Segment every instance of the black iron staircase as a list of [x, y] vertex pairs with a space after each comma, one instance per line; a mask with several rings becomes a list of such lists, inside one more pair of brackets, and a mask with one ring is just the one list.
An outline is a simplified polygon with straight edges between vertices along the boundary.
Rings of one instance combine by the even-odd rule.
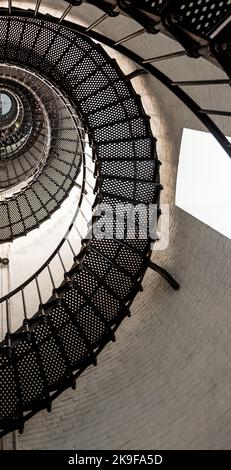
[[[125, 76], [117, 65], [91, 37], [115, 49], [134, 61], [143, 70], [153, 75], [185, 103], [212, 133], [230, 157], [230, 146], [224, 134], [201, 107], [182, 88], [188, 85], [182, 78], [181, 83], [174, 82], [151, 64], [163, 60], [171, 60], [186, 54], [194, 60], [201, 56], [221, 67], [229, 76], [219, 85], [229, 85], [230, 81], [230, 24], [223, 25], [227, 20], [231, 10], [229, 0], [223, 1], [219, 10], [212, 7], [216, 2], [208, 0], [203, 14], [201, 1], [191, 1], [189, 9], [186, 2], [170, 1], [86, 1], [99, 9], [99, 18], [86, 27], [67, 21], [71, 12], [76, 11], [85, 4], [81, 0], [63, 2], [63, 9], [58, 19], [40, 13], [41, 1], [34, 2], [34, 10], [21, 10], [11, 6], [7, 9], [0, 11], [0, 60], [24, 69], [26, 74], [34, 73], [41, 77], [45, 76], [54, 89], [65, 93], [89, 138], [95, 165], [95, 203], [90, 202], [96, 212], [99, 204], [105, 204], [116, 211], [118, 204], [149, 205], [156, 204], [159, 217], [160, 194], [159, 163], [156, 151], [156, 141], [151, 132], [149, 120], [145, 113], [139, 96], [135, 94], [131, 81], [135, 75]], [[40, 270], [47, 270], [53, 290], [50, 298], [44, 300], [40, 285], [38, 272], [18, 289], [1, 299], [7, 327], [6, 336], [1, 345], [2, 394], [0, 412], [1, 436], [14, 429], [23, 430], [24, 423], [41, 409], [46, 408], [50, 411], [52, 401], [69, 386], [75, 387], [75, 381], [90, 363], [96, 365], [97, 356], [107, 343], [115, 340], [115, 333], [122, 320], [130, 314], [130, 307], [135, 296], [142, 288], [142, 279], [150, 263], [150, 237], [117, 239], [114, 235], [114, 221], [105, 213], [104, 218], [104, 239], [99, 239], [96, 233], [88, 238], [74, 222], [71, 227], [82, 240], [82, 249], [78, 253], [67, 238], [74, 262], [72, 267], [66, 268], [60, 250], [61, 245], [55, 250], [64, 271], [64, 279], [59, 288], [55, 282], [51, 267], [51, 258]], [[175, 38], [184, 50], [159, 57], [145, 58], [131, 51], [128, 46], [130, 40], [145, 33], [155, 34], [161, 31]], [[100, 28], [105, 20], [115, 17], [120, 13], [132, 18], [138, 23], [137, 34], [132, 33], [118, 41], [114, 41], [95, 28]], [[62, 166], [68, 152], [67, 142], [72, 141], [68, 128], [65, 145], [61, 145], [62, 138], [58, 139], [59, 149], [54, 152], [53, 165], [60, 161], [59, 184], [63, 186], [64, 179], [74, 167], [74, 160], [69, 160], [66, 167]], [[13, 332], [10, 305], [14, 295], [19, 295], [23, 320], [19, 331]], [[35, 315], [28, 310], [26, 290], [31, 283], [35, 286], [39, 307]], [[40, 190], [49, 193], [45, 168], [40, 174], [41, 181]], [[122, 211], [117, 219], [117, 228], [128, 230]], [[177, 290], [179, 285], [154, 263], [154, 268], [167, 278]], [[192, 85], [199, 86], [214, 86], [213, 80], [209, 78]], [[96, 227], [99, 217], [93, 213], [88, 229]], [[27, 204], [32, 204], [33, 190], [29, 189]], [[38, 183], [35, 179], [33, 184], [39, 194]], [[82, 188], [81, 197], [83, 201], [87, 196]], [[18, 211], [18, 223], [24, 218]], [[44, 192], [39, 197], [41, 204], [44, 200]], [[6, 215], [7, 225], [13, 227]], [[84, 185], [91, 184], [83, 177]], [[57, 121], [57, 133], [60, 125]], [[81, 151], [84, 156], [83, 145]]]

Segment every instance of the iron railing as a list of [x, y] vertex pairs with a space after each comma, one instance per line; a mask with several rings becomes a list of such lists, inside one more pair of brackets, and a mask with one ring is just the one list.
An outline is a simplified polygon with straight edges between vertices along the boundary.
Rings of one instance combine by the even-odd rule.
[[[172, 80], [154, 66], [154, 62], [174, 59], [185, 54], [195, 58], [211, 50], [214, 37], [193, 38], [184, 29], [185, 24], [177, 15], [166, 18], [161, 11], [151, 11], [151, 17], [145, 13], [144, 2], [136, 2], [136, 8], [132, 9], [132, 2], [116, 2], [115, 8], [103, 1], [87, 3], [99, 6], [103, 12], [95, 22], [85, 27], [67, 20], [67, 14], [82, 1], [67, 2], [59, 18], [48, 17], [40, 13], [40, 1], [35, 2], [34, 12], [17, 9], [10, 4], [7, 12], [10, 18], [15, 18], [15, 25], [22, 20], [21, 39], [34, 18], [34, 28], [41, 26], [34, 38], [34, 49], [38, 48], [38, 38], [42, 28], [46, 28], [50, 35], [50, 40], [39, 62], [39, 73], [47, 72], [54, 87], [65, 87], [70, 99], [77, 107], [89, 134], [94, 156], [97, 160], [97, 195], [94, 206], [101, 202], [111, 203], [113, 209], [118, 202], [143, 203], [143, 195], [146, 190], [147, 202], [155, 202], [159, 209], [159, 196], [161, 189], [159, 178], [159, 164], [156, 153], [155, 141], [141, 103], [135, 94], [130, 82], [142, 70], [154, 76], [182, 101], [198, 118], [214, 136], [230, 157], [230, 145], [224, 134], [208, 116], [217, 110], [204, 111], [182, 88], [189, 84], [182, 79], [180, 83]], [[1, 350], [3, 361], [3, 384], [10, 393], [4, 403], [1, 420], [2, 436], [13, 429], [23, 430], [23, 424], [42, 408], [51, 409], [51, 402], [65, 389], [70, 386], [75, 387], [75, 380], [89, 364], [96, 364], [96, 357], [108, 341], [115, 339], [114, 333], [125, 316], [129, 315], [130, 306], [136, 294], [142, 287], [142, 279], [149, 264], [150, 252], [150, 238], [142, 240], [119, 240], [105, 236], [105, 240], [82, 240], [83, 248], [76, 256], [72, 243], [66, 242], [74, 257], [72, 269], [66, 270], [63, 260], [59, 259], [65, 273], [65, 281], [57, 288], [51, 269], [51, 259], [40, 269], [47, 270], [53, 290], [52, 297], [44, 305], [38, 273], [27, 281], [35, 283], [40, 307], [35, 317], [29, 318], [25, 296], [25, 286], [20, 286], [18, 291], [23, 308], [24, 324], [15, 334], [11, 329], [10, 300], [15, 294], [4, 298], [7, 329], [7, 334]], [[170, 34], [184, 47], [185, 51], [149, 58], [142, 57], [123, 45], [148, 31], [157, 32], [161, 30]], [[125, 9], [126, 13], [142, 23], [142, 28], [116, 41], [93, 30], [109, 17], [119, 14], [119, 8]], [[126, 77], [98, 45], [91, 42], [88, 36], [114, 49], [131, 59], [139, 66], [138, 70]], [[52, 57], [55, 42], [61, 34], [65, 46], [59, 57], [55, 56], [53, 69], [45, 62], [46, 56]], [[229, 85], [229, 79], [221, 82], [209, 79], [190, 84], [198, 86]], [[30, 369], [37, 378], [28, 388], [23, 378]], [[142, 162], [146, 164], [147, 177], [137, 178], [138, 165]], [[110, 221], [105, 218], [105, 234], [110, 233]], [[12, 374], [17, 392], [14, 396], [10, 382]], [[69, 62], [63, 75], [59, 72], [69, 57]], [[147, 2], [152, 6], [157, 6], [165, 2]], [[33, 64], [33, 53], [28, 60], [29, 67]], [[110, 165], [118, 161], [113, 174]], [[54, 363], [59, 364], [59, 371], [52, 369]], [[120, 162], [125, 165], [121, 176]], [[74, 74], [76, 69], [82, 78]], [[19, 53], [18, 64], [22, 62]], [[118, 223], [125, 223], [122, 217]], [[102, 115], [106, 119], [102, 125]], [[2, 16], [6, 15], [6, 11], [2, 11]], [[222, 64], [218, 56], [217, 63]], [[149, 194], [149, 185], [153, 185]], [[170, 6], [175, 2], [167, 2]], [[49, 364], [45, 363], [49, 356]]]

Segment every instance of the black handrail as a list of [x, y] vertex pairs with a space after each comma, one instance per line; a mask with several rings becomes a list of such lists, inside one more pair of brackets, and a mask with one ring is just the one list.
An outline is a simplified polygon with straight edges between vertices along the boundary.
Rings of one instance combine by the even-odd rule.
[[70, 233], [75, 224], [76, 219], [80, 209], [82, 201], [86, 191], [85, 185], [86, 183], [86, 165], [85, 152], [83, 155], [83, 171], [81, 191], [77, 208], [71, 222], [62, 239], [59, 243], [56, 248], [45, 262], [41, 266], [36, 272], [20, 285], [16, 288], [7, 294], [0, 298], [0, 304], [11, 298], [27, 286], [32, 282], [33, 282], [35, 278], [39, 276], [43, 270], [47, 268], [47, 267], [58, 253], [63, 245], [67, 240]]
[[[121, 41], [115, 41], [110, 38], [105, 36], [101, 33], [95, 31], [79, 24], [77, 22], [73, 23], [64, 19], [63, 19], [61, 24], [65, 27], [78, 33], [96, 40], [109, 47], [119, 52], [134, 62], [153, 76], [167, 88], [187, 106], [213, 135], [231, 159], [231, 154], [230, 143], [224, 134], [206, 113], [201, 113], [201, 107], [183, 90], [179, 86], [175, 84], [173, 80], [150, 63], [151, 58], [147, 63], [145, 57], [142, 57], [121, 44]], [[26, 18], [33, 18], [33, 11], [26, 11], [16, 7], [11, 10], [11, 16], [19, 16]], [[47, 16], [39, 12], [35, 15], [37, 19], [49, 23], [60, 24], [60, 19], [52, 16]], [[4, 11], [0, 12], [0, 17], [4, 15]]]

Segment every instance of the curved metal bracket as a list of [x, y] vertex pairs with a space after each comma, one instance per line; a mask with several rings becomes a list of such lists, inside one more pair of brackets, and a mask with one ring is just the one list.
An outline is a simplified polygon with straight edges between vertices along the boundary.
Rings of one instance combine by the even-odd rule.
[[150, 268], [162, 276], [171, 286], [174, 290], [179, 290], [180, 286], [177, 281], [173, 278], [169, 272], [155, 263], [151, 261], [150, 260], [148, 268], [149, 267]]

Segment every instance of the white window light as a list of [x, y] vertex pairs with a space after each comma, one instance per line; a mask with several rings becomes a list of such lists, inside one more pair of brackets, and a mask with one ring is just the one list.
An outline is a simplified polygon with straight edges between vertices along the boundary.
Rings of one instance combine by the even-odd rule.
[[[227, 237], [231, 239], [231, 160], [216, 140], [210, 133], [184, 128], [182, 138], [177, 178], [176, 195], [176, 205], [201, 221]], [[231, 138], [227, 139], [231, 142]]]

